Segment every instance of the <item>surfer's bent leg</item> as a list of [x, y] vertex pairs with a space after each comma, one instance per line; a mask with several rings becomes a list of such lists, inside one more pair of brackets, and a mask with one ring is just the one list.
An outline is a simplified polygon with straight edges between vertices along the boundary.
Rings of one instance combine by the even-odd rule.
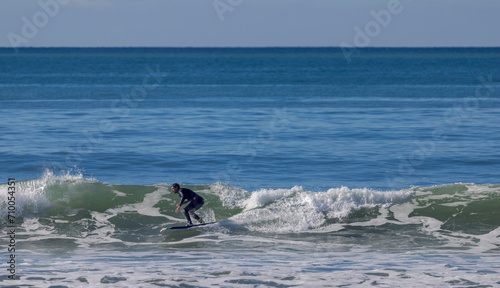
[[188, 225], [192, 225], [192, 223], [189, 211], [190, 211], [192, 203], [192, 202], [186, 206], [183, 210], [183, 214], [184, 214], [188, 222]]
[[195, 215], [195, 211], [199, 209], [203, 206], [204, 202], [203, 198], [195, 198], [185, 207], [184, 212], [184, 214], [187, 219], [189, 224], [192, 224], [191, 217], [189, 216], [191, 216], [199, 222], [201, 223], [202, 221], [201, 217], [199, 217], [196, 213]]

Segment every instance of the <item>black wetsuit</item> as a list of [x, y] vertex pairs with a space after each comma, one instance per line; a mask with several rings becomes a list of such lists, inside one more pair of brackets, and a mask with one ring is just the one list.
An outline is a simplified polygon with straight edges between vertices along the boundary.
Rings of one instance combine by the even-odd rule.
[[188, 201], [192, 201], [184, 208], [183, 212], [188, 221], [188, 224], [192, 224], [191, 218], [190, 215], [192, 215], [197, 221], [201, 223], [202, 219], [196, 214], [195, 215], [195, 211], [202, 207], [204, 203], [204, 199], [193, 191], [189, 189], [185, 188], [180, 188], [179, 191], [179, 195], [181, 198], [179, 205], [183, 205], [183, 204]]

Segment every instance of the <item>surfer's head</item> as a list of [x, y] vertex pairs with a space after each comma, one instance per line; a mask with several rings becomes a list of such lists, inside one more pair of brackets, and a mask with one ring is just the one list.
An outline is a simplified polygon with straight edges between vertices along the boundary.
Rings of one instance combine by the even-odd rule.
[[173, 185], [172, 183], [171, 189], [173, 193], [178, 193], [178, 192], [180, 188], [179, 184], [178, 183], [174, 183]]

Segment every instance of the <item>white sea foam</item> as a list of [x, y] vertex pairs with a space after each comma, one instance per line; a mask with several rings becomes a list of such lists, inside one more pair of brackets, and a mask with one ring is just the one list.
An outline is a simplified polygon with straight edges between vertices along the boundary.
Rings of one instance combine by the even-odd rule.
[[252, 192], [246, 200], [228, 201], [238, 203], [245, 211], [231, 218], [243, 224], [248, 224], [250, 229], [265, 232], [278, 232], [283, 233], [307, 231], [321, 227], [329, 219], [342, 219], [348, 216], [354, 211], [364, 208], [386, 207], [406, 200], [415, 193], [408, 191], [377, 191], [369, 189], [350, 189], [346, 187], [332, 188], [325, 192], [319, 192], [305, 191], [301, 186], [295, 186], [290, 189], [263, 189]]
[[37, 287], [48, 287], [52, 285], [59, 285], [73, 287], [109, 287], [185, 286], [208, 287], [214, 286], [235, 287], [275, 286], [325, 287], [338, 286], [361, 287], [376, 285], [382, 287], [445, 287], [450, 286], [465, 287], [475, 286], [497, 287], [500, 261], [496, 255], [481, 254], [443, 253], [436, 251], [398, 253], [393, 254], [366, 252], [335, 252], [324, 250], [314, 253], [303, 251], [288, 251], [270, 242], [267, 244], [275, 249], [224, 249], [222, 244], [206, 243], [217, 247], [210, 250], [189, 249], [189, 253], [184, 249], [167, 249], [147, 252], [133, 251], [119, 252], [102, 250], [96, 251], [82, 250], [74, 252], [70, 259], [56, 255], [25, 253], [23, 259], [26, 264], [17, 285], [33, 285]]

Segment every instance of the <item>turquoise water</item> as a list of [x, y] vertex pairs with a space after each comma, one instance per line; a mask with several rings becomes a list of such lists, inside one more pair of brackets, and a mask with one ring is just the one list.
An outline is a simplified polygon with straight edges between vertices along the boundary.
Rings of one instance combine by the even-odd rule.
[[[16, 178], [15, 224], [16, 233], [17, 283], [2, 277], [0, 285], [65, 286], [69, 287], [124, 286], [246, 287], [265, 286], [408, 286], [493, 287], [499, 284], [500, 206], [500, 156], [498, 115], [500, 111], [500, 49], [361, 49], [348, 63], [340, 49], [285, 48], [251, 49], [20, 49], [18, 53], [0, 48], [0, 157], [4, 168], [0, 170], [1, 211], [2, 247], [8, 247], [8, 178]], [[165, 235], [158, 234], [161, 227], [185, 224], [182, 215], [173, 212], [178, 197], [167, 189], [175, 181], [198, 192], [207, 200], [199, 214], [216, 224]]]

